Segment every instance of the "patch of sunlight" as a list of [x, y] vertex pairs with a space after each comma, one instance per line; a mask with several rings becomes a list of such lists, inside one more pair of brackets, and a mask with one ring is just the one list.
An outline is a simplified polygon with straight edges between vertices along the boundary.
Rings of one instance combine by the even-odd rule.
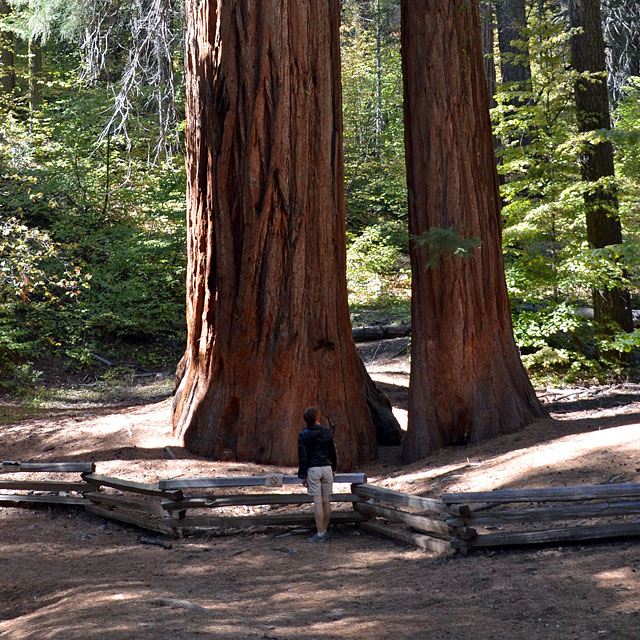
[[596, 575], [596, 579], [598, 579], [601, 584], [605, 585], [605, 586], [613, 581], [617, 581], [626, 579], [631, 577], [631, 569], [627, 567], [622, 567], [617, 569], [612, 570], [604, 571]]
[[593, 577], [600, 587], [615, 592], [619, 601], [611, 608], [621, 613], [632, 613], [637, 614], [640, 604], [639, 605], [638, 593], [640, 590], [640, 584], [635, 574], [635, 569], [629, 566], [600, 572]]
[[638, 435], [639, 424], [633, 424], [563, 437], [547, 443], [542, 443], [531, 448], [518, 449], [493, 457], [489, 457], [481, 461], [469, 461], [443, 465], [395, 476], [393, 482], [411, 482], [427, 481], [458, 472], [460, 480], [450, 487], [449, 491], [475, 491], [492, 490], [512, 484], [521, 484], [531, 477], [552, 472], [557, 468], [570, 466], [571, 461], [600, 453], [604, 451], [615, 452], [628, 457], [640, 456], [640, 439]]
[[398, 374], [391, 373], [391, 374], [373, 372], [369, 374], [375, 382], [386, 383], [391, 385], [404, 387], [407, 388], [409, 387], [409, 376], [401, 372]]
[[448, 465], [433, 467], [427, 470], [422, 470], [392, 477], [393, 483], [400, 482], [413, 482], [423, 480], [432, 480], [441, 476], [444, 476], [456, 471], [460, 471], [468, 466], [468, 463], [458, 463]]
[[402, 430], [405, 431], [407, 430], [408, 418], [408, 411], [400, 408], [393, 407], [392, 410], [394, 416], [398, 422]]
[[[96, 421], [92, 429], [93, 433], [98, 436], [104, 436], [118, 432], [123, 429], [123, 419], [121, 415], [115, 415], [113, 416], [106, 416]], [[126, 422], [126, 428], [131, 436], [132, 434], [130, 425]]]
[[475, 491], [489, 490], [520, 481], [532, 476], [536, 476], [539, 472], [548, 473], [556, 467], [566, 468], [569, 462], [606, 450], [610, 451], [618, 449], [625, 455], [640, 454], [640, 440], [638, 436], [638, 424], [628, 425], [568, 436], [530, 448], [512, 451], [492, 459], [489, 469], [485, 468], [470, 471], [465, 474], [465, 483], [473, 486]]

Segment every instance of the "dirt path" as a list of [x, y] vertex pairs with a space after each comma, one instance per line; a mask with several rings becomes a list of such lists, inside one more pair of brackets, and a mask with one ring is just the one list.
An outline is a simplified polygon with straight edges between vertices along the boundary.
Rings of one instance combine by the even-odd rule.
[[[0, 639], [31, 640], [251, 638], [292, 639], [314, 638], [519, 640], [611, 638], [617, 640], [640, 639], [640, 541], [476, 553], [447, 559], [364, 534], [349, 526], [337, 527], [327, 545], [307, 545], [305, 532], [277, 530], [189, 538], [175, 541], [171, 550], [139, 543], [140, 530], [63, 508], [0, 509]], [[379, 458], [365, 469], [371, 479], [383, 486], [434, 496], [446, 491], [640, 481], [640, 389], [629, 386], [606, 390], [550, 393], [545, 399], [554, 400], [552, 419], [539, 421], [523, 431], [478, 446], [447, 449], [416, 464], [401, 468], [396, 448], [381, 449]], [[149, 405], [96, 412], [53, 411], [42, 417], [0, 427], [0, 458], [24, 460], [95, 460], [99, 473], [152, 482], [161, 477], [260, 473], [293, 469], [198, 460], [179, 449], [169, 435], [169, 399]], [[373, 376], [392, 398], [399, 418], [405, 418], [408, 365], [402, 357], [368, 365]], [[166, 445], [177, 454], [177, 459], [167, 459]]]

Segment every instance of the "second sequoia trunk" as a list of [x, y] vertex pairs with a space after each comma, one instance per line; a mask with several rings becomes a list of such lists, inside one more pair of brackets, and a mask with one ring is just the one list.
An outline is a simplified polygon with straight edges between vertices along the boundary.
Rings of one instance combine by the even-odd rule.
[[273, 0], [250, 1], [192, 0], [187, 5], [187, 77], [188, 279], [187, 304], [188, 344], [177, 374], [179, 384], [174, 403], [174, 431], [191, 451], [209, 457], [291, 464], [296, 462], [296, 444], [305, 406], [319, 406], [324, 422], [334, 428], [342, 470], [372, 457], [377, 439], [397, 443], [399, 430], [388, 402], [375, 388], [358, 357], [351, 335], [347, 304], [339, 45], [339, 1]]
[[412, 315], [411, 376], [409, 396], [409, 424], [404, 450], [405, 461], [416, 460], [445, 445], [476, 441], [518, 429], [544, 413], [519, 358], [513, 335], [502, 258], [500, 204], [484, 73], [477, 2], [442, 0], [424, 2], [402, 1], [402, 45], [405, 103], [405, 144], [408, 175], [410, 234], [415, 238], [433, 229], [454, 230], [461, 236], [478, 237], [482, 243], [469, 259], [453, 256], [436, 259], [435, 267], [427, 268], [430, 257], [414, 242], [412, 246]]

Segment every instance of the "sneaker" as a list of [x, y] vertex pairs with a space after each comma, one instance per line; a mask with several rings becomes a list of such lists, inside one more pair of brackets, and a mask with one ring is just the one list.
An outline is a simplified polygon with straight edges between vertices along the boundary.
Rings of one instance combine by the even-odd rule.
[[326, 534], [322, 535], [321, 535], [317, 533], [315, 535], [307, 539], [307, 542], [311, 543], [322, 542], [326, 542], [327, 538]]

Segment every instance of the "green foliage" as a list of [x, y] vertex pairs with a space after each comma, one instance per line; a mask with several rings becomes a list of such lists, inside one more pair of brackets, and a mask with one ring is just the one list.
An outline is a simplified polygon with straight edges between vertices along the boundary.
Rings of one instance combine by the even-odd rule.
[[382, 0], [379, 14], [372, 5], [370, 12], [363, 11], [362, 2], [343, 2], [343, 21], [341, 46], [342, 58], [345, 182], [345, 191], [348, 227], [355, 232], [384, 220], [405, 220], [407, 213], [404, 156], [401, 64], [399, 44], [399, 2], [395, 0]]
[[399, 223], [382, 223], [367, 228], [350, 242], [347, 252], [347, 277], [350, 305], [365, 304], [369, 305], [373, 303], [383, 306], [388, 306], [394, 298], [402, 299], [410, 296], [410, 279], [407, 252], [408, 236], [405, 226]]
[[481, 240], [476, 237], [462, 237], [458, 232], [454, 226], [446, 228], [436, 227], [432, 227], [421, 235], [414, 238], [417, 245], [427, 252], [427, 260], [425, 264], [425, 268], [438, 269], [441, 259], [449, 259], [456, 256], [465, 258], [473, 256], [472, 250], [481, 246]]
[[624, 374], [624, 365], [614, 354], [626, 351], [630, 352], [640, 344], [640, 332], [630, 333], [620, 332], [610, 337], [602, 337], [596, 334], [592, 322], [570, 305], [562, 303], [536, 309], [516, 309], [513, 316], [515, 337], [522, 353], [522, 360], [536, 383], [547, 384], [568, 384], [586, 380], [604, 383]]
[[0, 188], [3, 222], [0, 231], [0, 376], [12, 377], [16, 365], [23, 366], [42, 356], [64, 356], [81, 368], [92, 362], [92, 352], [118, 359], [164, 366], [173, 366], [184, 344], [185, 252], [184, 206], [185, 175], [180, 157], [175, 164], [150, 165], [145, 122], [140, 123], [134, 146], [117, 136], [100, 137], [109, 108], [109, 96], [99, 88], [85, 89], [73, 85], [74, 73], [62, 69], [48, 81], [40, 114], [27, 122], [16, 112], [4, 113], [5, 123], [0, 141]]
[[[610, 137], [615, 149], [616, 167], [619, 190], [619, 210], [624, 226], [626, 245], [635, 248], [636, 253], [640, 242], [640, 77], [631, 77], [623, 91], [623, 95], [614, 114], [615, 129], [611, 132]], [[638, 296], [638, 283], [640, 283], [640, 256], [636, 254], [632, 259], [627, 260], [627, 275], [634, 284], [631, 288]]]
[[[185, 176], [180, 155], [159, 162], [158, 128], [168, 151], [181, 148], [174, 117], [182, 112], [183, 87], [167, 92], [166, 65], [180, 78], [179, 25], [155, 20], [139, 0], [115, 4], [101, 1], [62, 3], [58, 0], [11, 0], [14, 11], [2, 24], [18, 35], [16, 48], [17, 86], [13, 95], [0, 98], [0, 379], [26, 390], [42, 384], [36, 360], [57, 355], [72, 369], [91, 366], [97, 353], [119, 363], [100, 384], [110, 388], [131, 378], [133, 362], [171, 367], [184, 345], [185, 250], [184, 205]], [[533, 374], [567, 380], [622, 372], [621, 364], [609, 354], [635, 351], [640, 345], [638, 332], [626, 334], [613, 327], [602, 337], [577, 309], [590, 305], [590, 290], [623, 287], [640, 303], [640, 78], [629, 78], [613, 115], [614, 129], [577, 135], [568, 33], [564, 21], [554, 14], [549, 3], [528, 4], [528, 26], [513, 62], [530, 62], [532, 74], [531, 86], [501, 85], [493, 115], [503, 181], [504, 250], [507, 282], [514, 309], [514, 331], [525, 362]], [[349, 240], [347, 263], [350, 308], [355, 324], [409, 321], [410, 292], [398, 0], [343, 0], [341, 37], [343, 88], [345, 186]], [[624, 243], [590, 249], [585, 230], [585, 193], [595, 188], [617, 194], [624, 233]], [[480, 240], [464, 237], [464, 229], [432, 229], [420, 239], [433, 269], [443, 258], [472, 255]], [[580, 153], [591, 143], [609, 138], [615, 148], [616, 177], [589, 184], [581, 182]], [[27, 38], [39, 37], [43, 45], [42, 103], [39, 113], [28, 112]], [[149, 20], [168, 31], [153, 35], [153, 44], [168, 42], [173, 49], [155, 59], [148, 48]], [[108, 35], [113, 46], [106, 52], [97, 45]], [[80, 43], [82, 30], [95, 36]]]
[[560, 348], [567, 350], [577, 345], [571, 341], [578, 341], [581, 335], [585, 338], [585, 331], [589, 330], [584, 320], [566, 303], [539, 308], [525, 307], [520, 309], [516, 309], [513, 315], [514, 331], [515, 338], [521, 349], [530, 353], [534, 353], [539, 350], [544, 351], [547, 347]]
[[[504, 226], [503, 239], [507, 282], [514, 309], [514, 326], [516, 339], [524, 354], [523, 359], [532, 373], [564, 372], [570, 377], [596, 375], [601, 379], [606, 370], [621, 370], [607, 354], [625, 350], [634, 338], [622, 338], [617, 329], [611, 332], [616, 338], [596, 336], [591, 321], [577, 315], [577, 308], [589, 306], [592, 289], [628, 288], [635, 296], [638, 292], [638, 177], [637, 152], [638, 132], [637, 87], [630, 86], [627, 98], [622, 100], [615, 117], [618, 126], [613, 130], [577, 134], [573, 88], [577, 74], [570, 67], [569, 40], [571, 35], [551, 11], [532, 6], [524, 36], [522, 61], [529, 61], [532, 71], [531, 87], [503, 86], [497, 96], [497, 107], [493, 110], [494, 128], [499, 140], [499, 170], [503, 174]], [[624, 243], [593, 250], [587, 242], [585, 218], [585, 195], [597, 190], [617, 193], [624, 233]], [[615, 144], [617, 178], [608, 177], [589, 184], [581, 181], [580, 155], [587, 145], [608, 138]], [[582, 74], [588, 81], [594, 78], [588, 74]]]
[[12, 377], [15, 383], [25, 383], [29, 378], [27, 364], [16, 364], [24, 358], [36, 353], [42, 344], [41, 337], [33, 331], [32, 320], [34, 316], [52, 319], [69, 307], [74, 306], [78, 296], [87, 283], [80, 273], [80, 269], [65, 261], [61, 247], [52, 241], [49, 235], [37, 229], [27, 227], [13, 216], [0, 223], [0, 372]]

